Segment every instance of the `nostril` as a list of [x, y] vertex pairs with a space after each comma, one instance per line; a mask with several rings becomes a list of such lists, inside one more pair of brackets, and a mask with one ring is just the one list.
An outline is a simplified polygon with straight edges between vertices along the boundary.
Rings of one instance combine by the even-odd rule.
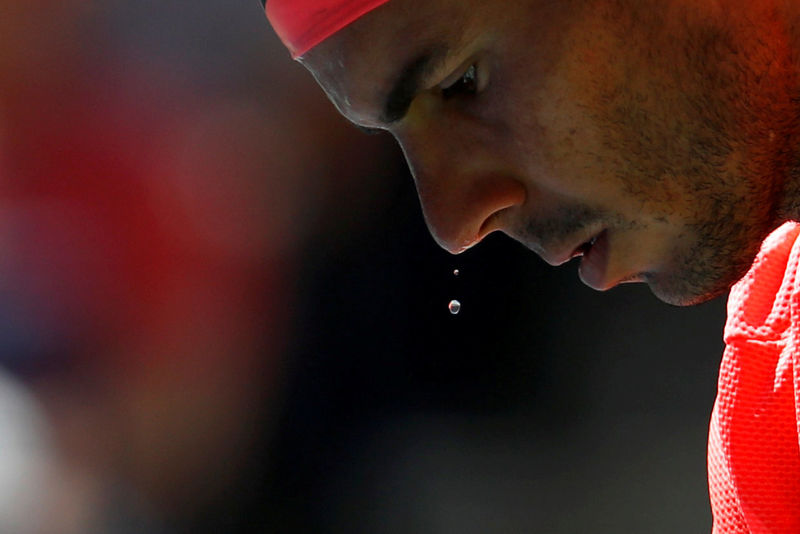
[[494, 212], [488, 217], [484, 221], [479, 230], [477, 241], [481, 240], [491, 233], [502, 229], [501, 214], [509, 209], [507, 207]]
[[465, 234], [464, 230], [470, 226], [466, 225], [462, 226], [461, 231], [455, 230], [450, 234], [454, 239], [448, 240], [442, 234], [447, 232], [437, 232], [432, 229], [432, 233], [440, 246], [452, 254], [457, 255], [466, 251], [480, 243], [485, 237], [494, 232], [502, 230], [504, 226], [503, 217], [503, 213], [508, 211], [509, 206], [493, 213], [483, 221], [478, 230], [471, 234]]
[[485, 237], [494, 232], [502, 229], [501, 214], [509, 208], [504, 208], [493, 213], [485, 219], [477, 234], [471, 238], [466, 239], [463, 244], [451, 253], [456, 254], [460, 254], [480, 243]]
[[509, 218], [509, 210], [524, 204], [526, 199], [526, 190], [520, 182], [509, 178], [495, 175], [472, 180], [466, 188], [463, 184], [448, 190], [432, 187], [420, 188], [419, 192], [425, 218], [432, 235], [440, 246], [452, 254], [460, 254], [479, 243], [482, 239], [492, 232], [501, 231]]

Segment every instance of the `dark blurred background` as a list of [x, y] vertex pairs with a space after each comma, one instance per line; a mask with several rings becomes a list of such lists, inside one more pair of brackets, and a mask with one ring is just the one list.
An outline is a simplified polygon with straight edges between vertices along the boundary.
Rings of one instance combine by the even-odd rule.
[[[458, 257], [439, 250], [427, 233], [404, 161], [390, 137], [364, 135], [339, 117], [312, 80], [280, 47], [257, 0], [66, 0], [58, 2], [0, 0], [0, 519], [0, 532], [13, 534], [347, 533], [648, 533], [709, 532], [710, 524], [705, 473], [706, 435], [722, 348], [723, 300], [684, 310], [659, 303], [644, 286], [624, 286], [601, 295], [579, 284], [573, 264], [556, 270], [499, 234]], [[451, 316], [446, 305], [454, 297], [462, 302], [462, 312]]]

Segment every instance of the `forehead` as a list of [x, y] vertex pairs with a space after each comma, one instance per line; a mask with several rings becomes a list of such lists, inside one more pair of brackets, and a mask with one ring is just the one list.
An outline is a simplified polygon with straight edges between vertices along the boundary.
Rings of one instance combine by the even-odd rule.
[[392, 0], [352, 23], [307, 53], [300, 60], [312, 73], [334, 103], [343, 114], [355, 122], [369, 123], [375, 120], [375, 111], [382, 106], [382, 99], [388, 94], [402, 69], [424, 54], [435, 50], [445, 52], [445, 59], [454, 58], [463, 51], [465, 45], [485, 30], [480, 17], [493, 2], [481, 2], [474, 0]]

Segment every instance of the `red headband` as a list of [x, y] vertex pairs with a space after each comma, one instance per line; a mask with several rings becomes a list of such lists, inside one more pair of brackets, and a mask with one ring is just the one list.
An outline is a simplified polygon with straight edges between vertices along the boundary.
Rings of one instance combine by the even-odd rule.
[[388, 1], [389, 0], [268, 0], [265, 7], [267, 17], [280, 38], [290, 51], [293, 58], [297, 58], [318, 44], [357, 19]]

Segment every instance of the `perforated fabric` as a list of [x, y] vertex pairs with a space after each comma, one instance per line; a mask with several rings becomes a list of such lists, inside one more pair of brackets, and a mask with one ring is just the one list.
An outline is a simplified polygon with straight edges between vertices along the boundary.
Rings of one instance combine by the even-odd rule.
[[800, 263], [800, 224], [786, 223], [768, 237], [749, 272], [732, 290], [728, 303], [728, 318], [724, 334], [726, 345], [720, 370], [717, 398], [711, 420], [708, 453], [709, 490], [714, 521], [713, 533], [800, 534], [800, 448], [798, 439], [800, 414], [800, 289], [797, 274]]

